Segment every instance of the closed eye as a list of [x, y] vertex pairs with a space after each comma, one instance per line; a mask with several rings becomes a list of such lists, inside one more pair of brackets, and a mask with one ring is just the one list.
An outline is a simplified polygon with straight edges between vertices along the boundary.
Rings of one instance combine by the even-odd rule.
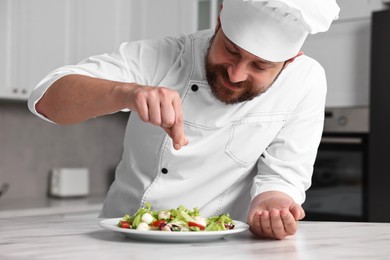
[[239, 55], [239, 53], [237, 51], [230, 47], [226, 45], [225, 46], [226, 51], [233, 55]]
[[262, 71], [267, 69], [261, 66], [256, 63], [252, 63], [253, 68], [257, 70], [261, 70]]

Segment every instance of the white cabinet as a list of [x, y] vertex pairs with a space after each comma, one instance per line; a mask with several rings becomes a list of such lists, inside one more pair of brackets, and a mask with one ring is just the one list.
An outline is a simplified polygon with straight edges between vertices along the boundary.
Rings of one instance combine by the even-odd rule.
[[369, 106], [370, 74], [371, 28], [371, 16], [373, 11], [385, 9], [386, 7], [382, 0], [338, 0], [337, 2], [341, 9], [339, 19], [334, 22], [329, 31], [309, 36], [303, 47], [304, 53], [314, 58], [320, 62], [326, 70], [328, 85], [328, 91], [326, 105], [328, 107], [342, 107], [365, 106]]
[[325, 69], [327, 77], [328, 91], [326, 105], [332, 107], [368, 106], [369, 97], [370, 45], [370, 19], [367, 18], [350, 21], [334, 23], [328, 32], [316, 35], [308, 39], [303, 49], [305, 53], [319, 61]]
[[195, 32], [197, 28], [198, 0], [133, 0], [131, 8], [132, 8], [131, 26], [132, 35], [133, 39], [137, 39], [158, 38], [169, 35], [174, 36]]
[[67, 30], [66, 25], [67, 5], [65, 1], [36, 0], [32, 1], [22, 0], [4, 0], [0, 2], [1, 18], [0, 27], [2, 37], [1, 38], [0, 52], [2, 53], [0, 63], [0, 94], [2, 98], [21, 99], [27, 99], [31, 89], [43, 75], [55, 67], [65, 63], [66, 57], [65, 56]]
[[121, 42], [148, 38], [152, 38], [194, 32], [197, 28], [197, 0], [109, 0], [65, 0], [61, 1], [45, 0], [0, 0], [0, 99], [27, 100], [33, 88], [48, 72], [63, 65], [76, 63], [88, 56], [113, 51], [118, 47]]

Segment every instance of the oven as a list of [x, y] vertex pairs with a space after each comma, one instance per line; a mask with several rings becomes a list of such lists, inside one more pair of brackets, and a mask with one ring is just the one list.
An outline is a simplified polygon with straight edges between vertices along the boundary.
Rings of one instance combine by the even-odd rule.
[[306, 213], [306, 220], [341, 221], [367, 221], [367, 190], [369, 115], [369, 109], [366, 107], [353, 107], [351, 108], [327, 108], [325, 114], [324, 130], [314, 167], [312, 181], [312, 185], [306, 193], [307, 197], [303, 207]]

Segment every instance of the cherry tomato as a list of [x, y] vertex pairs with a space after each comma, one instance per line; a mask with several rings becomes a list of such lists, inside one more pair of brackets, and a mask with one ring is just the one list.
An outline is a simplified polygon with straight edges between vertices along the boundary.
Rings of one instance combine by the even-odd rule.
[[195, 222], [189, 221], [188, 224], [188, 226], [198, 227], [200, 230], [204, 230], [205, 228], [206, 227], [200, 224]]
[[157, 220], [153, 222], [152, 225], [154, 227], [160, 227], [162, 223], [163, 224], [166, 224], [166, 220]]
[[129, 229], [130, 227], [130, 223], [129, 222], [121, 221], [120, 223], [120, 227], [122, 228], [126, 228]]

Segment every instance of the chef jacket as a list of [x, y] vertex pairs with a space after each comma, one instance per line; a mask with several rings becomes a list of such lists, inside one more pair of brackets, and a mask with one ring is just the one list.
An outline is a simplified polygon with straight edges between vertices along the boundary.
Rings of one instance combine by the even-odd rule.
[[54, 81], [68, 74], [81, 74], [94, 77], [123, 82], [134, 82], [145, 85], [166, 87], [176, 90], [181, 96], [184, 121], [184, 131], [189, 141], [188, 145], [179, 150], [174, 150], [171, 139], [161, 128], [142, 121], [136, 113], [130, 113], [125, 135], [123, 156], [116, 170], [115, 180], [108, 191], [100, 217], [120, 217], [127, 213], [133, 214], [138, 208], [148, 202], [156, 209], [168, 209], [183, 205], [189, 208], [198, 207], [202, 215], [207, 216], [228, 213], [235, 219], [245, 221], [251, 199], [258, 194], [268, 191], [280, 191], [289, 195], [298, 203], [303, 203], [305, 199], [305, 192], [310, 186], [313, 166], [323, 127], [326, 86], [325, 74], [321, 65], [311, 58], [303, 55], [287, 66], [274, 83], [267, 91], [250, 101], [228, 105], [215, 98], [211, 92], [205, 77], [205, 57], [213, 31], [208, 30], [176, 37], [122, 43], [117, 53], [99, 55], [88, 58], [77, 65], [62, 67], [52, 72], [41, 81], [30, 96], [29, 105], [30, 110], [41, 118], [50, 121], [35, 110], [35, 105]]

